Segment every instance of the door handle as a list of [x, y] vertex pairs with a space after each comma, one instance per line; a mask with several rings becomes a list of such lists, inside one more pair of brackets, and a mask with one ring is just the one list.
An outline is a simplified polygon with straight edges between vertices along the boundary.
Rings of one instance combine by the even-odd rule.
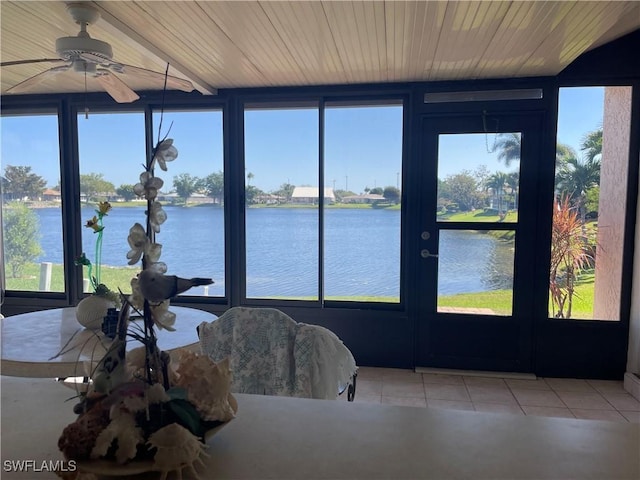
[[420, 252], [421, 257], [424, 258], [434, 257], [437, 258], [438, 256], [438, 254], [431, 254], [429, 250], [427, 249], [422, 249]]

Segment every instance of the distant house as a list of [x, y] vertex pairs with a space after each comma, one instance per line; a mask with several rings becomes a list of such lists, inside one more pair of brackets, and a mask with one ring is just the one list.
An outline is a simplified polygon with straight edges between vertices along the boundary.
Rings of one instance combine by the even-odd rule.
[[[319, 197], [319, 187], [295, 187], [291, 197], [292, 203], [305, 204], [317, 204]], [[335, 197], [333, 188], [325, 187], [324, 190], [324, 201], [328, 203], [335, 203]]]
[[48, 201], [61, 202], [61, 192], [57, 190], [51, 189], [45, 189], [43, 192], [42, 196], [42, 200], [44, 201]]
[[343, 203], [351, 203], [366, 204], [370, 204], [381, 201], [385, 201], [385, 196], [378, 194], [364, 194], [360, 195], [356, 195], [346, 196], [342, 199]]

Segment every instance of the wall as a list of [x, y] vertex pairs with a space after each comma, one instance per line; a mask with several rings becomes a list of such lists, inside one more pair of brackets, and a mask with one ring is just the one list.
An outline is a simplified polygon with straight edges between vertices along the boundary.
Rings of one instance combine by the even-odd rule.
[[605, 92], [603, 129], [603, 142], [598, 220], [597, 249], [595, 275], [594, 318], [601, 320], [619, 320], [620, 310], [622, 268], [621, 253], [624, 247], [625, 220], [627, 189], [625, 188], [628, 169], [629, 148], [631, 117], [631, 105], [632, 87], [606, 87]]

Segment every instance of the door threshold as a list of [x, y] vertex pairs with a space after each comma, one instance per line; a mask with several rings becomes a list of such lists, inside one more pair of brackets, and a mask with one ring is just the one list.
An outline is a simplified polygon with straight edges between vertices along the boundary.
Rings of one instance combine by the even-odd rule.
[[532, 373], [512, 372], [483, 371], [473, 370], [464, 370], [440, 368], [416, 367], [414, 372], [418, 373], [443, 374], [450, 375], [459, 375], [481, 377], [504, 378], [514, 379], [531, 380], [537, 379], [536, 375]]

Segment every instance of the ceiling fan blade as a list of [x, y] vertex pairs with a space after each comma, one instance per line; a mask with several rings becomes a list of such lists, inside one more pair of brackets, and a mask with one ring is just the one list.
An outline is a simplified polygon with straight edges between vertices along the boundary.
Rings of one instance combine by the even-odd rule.
[[139, 96], [114, 74], [104, 69], [98, 69], [98, 73], [96, 77], [97, 80], [111, 97], [119, 103], [130, 103], [140, 98]]
[[0, 62], [0, 67], [29, 64], [41, 63], [64, 62], [66, 61], [59, 58], [55, 59], [48, 59], [43, 59], [20, 60], [12, 61]]
[[13, 94], [26, 93], [34, 87], [42, 82], [58, 73], [66, 71], [69, 69], [70, 65], [61, 65], [63, 66], [54, 67], [29, 78], [15, 85], [7, 90], [6, 93]]
[[[150, 80], [154, 80], [160, 83], [160, 85], [164, 85], [165, 78], [165, 74], [142, 68], [124, 64], [113, 64], [112, 66], [116, 72], [146, 78]], [[194, 87], [190, 81], [178, 77], [167, 75], [167, 89], [179, 90], [187, 92], [193, 91]]]

